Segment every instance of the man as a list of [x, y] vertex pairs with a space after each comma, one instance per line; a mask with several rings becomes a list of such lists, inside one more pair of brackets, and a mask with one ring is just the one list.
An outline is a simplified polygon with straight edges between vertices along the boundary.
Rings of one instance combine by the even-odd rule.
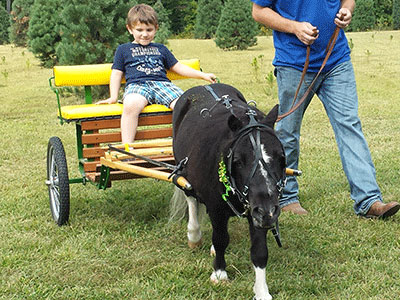
[[[363, 134], [358, 114], [358, 100], [354, 72], [350, 57], [350, 51], [343, 29], [350, 24], [355, 6], [355, 0], [295, 0], [291, 1], [283, 0], [253, 0], [253, 19], [274, 30], [274, 37], [275, 57], [273, 63], [277, 80], [281, 114], [289, 111], [300, 79], [306, 56], [306, 47], [311, 44], [310, 63], [297, 100], [305, 93], [308, 84], [314, 79], [324, 60], [327, 46], [336, 26], [341, 29], [331, 55], [311, 91], [299, 108], [277, 123], [276, 130], [279, 137], [284, 146], [287, 159], [287, 166], [294, 169], [298, 168], [300, 131], [303, 115], [315, 93], [322, 102], [335, 134], [343, 169], [349, 182], [351, 197], [354, 201], [355, 214], [366, 217], [377, 217], [384, 218], [394, 215], [400, 208], [400, 204], [396, 202], [383, 203], [381, 193], [376, 181], [375, 170], [366, 140]], [[283, 211], [290, 211], [297, 214], [307, 214], [306, 210], [300, 206], [298, 195], [298, 184], [296, 178], [291, 175], [288, 180], [281, 199], [280, 205]]]

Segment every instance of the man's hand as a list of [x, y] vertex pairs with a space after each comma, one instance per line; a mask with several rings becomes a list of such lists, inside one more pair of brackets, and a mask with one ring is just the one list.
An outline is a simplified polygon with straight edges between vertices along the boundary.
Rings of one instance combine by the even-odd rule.
[[294, 33], [300, 41], [306, 45], [310, 45], [314, 43], [314, 42], [319, 36], [319, 31], [316, 27], [311, 24], [307, 22], [296, 22]]
[[339, 28], [346, 28], [350, 23], [352, 19], [352, 15], [351, 11], [347, 8], [341, 8], [337, 14], [335, 19], [334, 22]]

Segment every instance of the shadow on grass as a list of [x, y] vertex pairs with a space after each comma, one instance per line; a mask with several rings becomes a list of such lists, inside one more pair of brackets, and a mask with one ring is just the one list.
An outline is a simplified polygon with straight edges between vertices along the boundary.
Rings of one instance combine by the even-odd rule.
[[101, 222], [101, 218], [106, 218], [113, 219], [117, 222], [128, 223], [144, 223], [148, 225], [168, 218], [169, 214], [169, 201], [173, 192], [173, 185], [168, 183], [150, 179], [140, 179], [113, 183], [112, 187], [104, 191], [91, 187], [83, 187], [86, 191], [75, 193], [72, 186], [71, 193], [71, 221], [75, 222], [82, 218], [87, 219], [91, 219], [96, 222]]

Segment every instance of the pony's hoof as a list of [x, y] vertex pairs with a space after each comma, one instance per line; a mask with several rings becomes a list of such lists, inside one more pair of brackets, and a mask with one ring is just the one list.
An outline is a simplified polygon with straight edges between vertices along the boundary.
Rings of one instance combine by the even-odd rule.
[[225, 283], [229, 281], [228, 276], [225, 270], [216, 270], [218, 271], [213, 271], [213, 272], [210, 277], [210, 281], [214, 284]]
[[202, 239], [198, 240], [200, 241], [194, 242], [188, 241], [188, 245], [190, 249], [194, 249], [202, 245]]
[[272, 296], [269, 294], [267, 295], [262, 297], [258, 297], [254, 296], [253, 299], [254, 300], [272, 300]]

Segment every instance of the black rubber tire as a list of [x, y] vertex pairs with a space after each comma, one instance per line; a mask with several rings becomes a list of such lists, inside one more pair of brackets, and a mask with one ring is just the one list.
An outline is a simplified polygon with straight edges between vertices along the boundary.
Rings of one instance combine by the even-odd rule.
[[48, 143], [47, 156], [47, 179], [46, 183], [48, 187], [49, 193], [50, 208], [54, 221], [60, 226], [64, 225], [69, 221], [70, 201], [70, 197], [69, 180], [67, 163], [64, 148], [60, 138], [56, 137], [51, 137]]

